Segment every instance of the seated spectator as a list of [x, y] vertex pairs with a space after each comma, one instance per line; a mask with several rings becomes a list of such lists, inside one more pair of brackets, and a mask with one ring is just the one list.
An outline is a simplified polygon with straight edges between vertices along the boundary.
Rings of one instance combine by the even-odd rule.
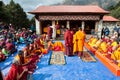
[[4, 38], [1, 38], [0, 41], [0, 47], [4, 47], [2, 46], [6, 44], [5, 43]]
[[6, 58], [4, 54], [2, 52], [2, 48], [0, 46], [0, 62], [5, 60]]
[[30, 34], [29, 36], [28, 34], [27, 38], [27, 42], [33, 42], [33, 40]]
[[23, 37], [20, 37], [19, 39], [20, 43], [25, 43], [25, 41]]
[[3, 46], [2, 51], [3, 54], [8, 57], [10, 55], [8, 50], [7, 50], [6, 46]]
[[110, 31], [108, 27], [105, 27], [104, 32], [105, 32], [105, 36], [108, 36], [110, 32]]
[[6, 49], [8, 50], [9, 54], [13, 54], [16, 50], [14, 43], [13, 45], [10, 39], [7, 44], [6, 42]]
[[35, 32], [34, 32], [31, 36], [33, 40], [37, 38], [37, 36]]

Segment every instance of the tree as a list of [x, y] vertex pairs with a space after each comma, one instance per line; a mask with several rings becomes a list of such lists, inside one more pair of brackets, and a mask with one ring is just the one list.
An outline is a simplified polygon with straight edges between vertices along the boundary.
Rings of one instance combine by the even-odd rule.
[[34, 17], [30, 20], [30, 24], [36, 25], [35, 24], [35, 17]]
[[1, 1], [0, 2], [0, 21], [7, 22], [9, 22], [6, 20], [10, 17], [7, 15], [7, 12], [5, 8], [5, 4]]
[[110, 11], [111, 12], [110, 15], [115, 17], [116, 18], [120, 19], [120, 2], [114, 6], [111, 6], [108, 8]]
[[20, 28], [25, 27], [27, 28], [29, 25], [29, 19], [27, 19], [27, 16], [22, 7], [17, 3], [16, 3], [12, 0], [9, 2], [11, 3], [6, 6], [8, 13], [9, 11], [10, 20], [9, 21], [14, 27], [16, 29]]

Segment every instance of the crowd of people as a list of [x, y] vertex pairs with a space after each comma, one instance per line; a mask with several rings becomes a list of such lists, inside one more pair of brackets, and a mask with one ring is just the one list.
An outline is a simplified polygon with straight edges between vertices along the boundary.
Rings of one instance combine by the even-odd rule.
[[[119, 38], [120, 34], [120, 26], [118, 25], [117, 25], [112, 29], [114, 30], [110, 31], [111, 30], [107, 27], [106, 26], [102, 28], [101, 33], [101, 38], [106, 37], [104, 36], [111, 37], [115, 37]], [[110, 32], [111, 33], [113, 34], [111, 36]]]
[[[33, 30], [24, 28], [16, 30], [10, 24], [7, 28], [5, 25], [0, 25], [0, 61], [3, 61], [11, 55], [15, 55], [14, 54], [15, 51], [16, 53], [18, 44], [23, 43], [27, 44], [26, 45], [26, 47], [18, 52], [14, 59], [12, 64], [10, 70], [5, 78], [5, 80], [27, 80], [31, 75], [37, 67], [37, 63], [40, 59], [42, 55], [48, 53], [50, 49], [51, 50], [58, 51], [62, 51], [64, 52], [66, 56], [71, 56], [76, 55], [80, 58], [84, 57], [83, 51], [84, 47], [84, 43], [85, 41], [86, 35], [83, 29], [80, 26], [79, 28], [76, 32], [69, 28], [66, 28], [65, 33], [64, 31], [64, 36], [65, 48], [61, 41], [56, 41], [54, 42], [52, 41], [56, 39], [56, 31], [49, 25], [48, 24], [47, 34], [43, 34], [42, 36], [38, 36]], [[109, 30], [106, 26], [106, 28], [101, 31], [103, 31], [101, 39], [95, 38], [94, 36], [90, 37], [87, 43], [92, 47], [103, 54], [105, 56], [111, 60], [115, 62], [120, 66], [120, 44], [118, 39], [118, 35], [117, 37], [116, 34], [113, 34], [110, 38], [109, 34]], [[60, 26], [56, 25], [58, 26], [54, 26], [55, 28]], [[114, 33], [115, 33], [116, 28], [115, 30], [114, 28]], [[116, 30], [119, 35], [118, 31], [120, 30]]]
[[37, 63], [40, 59], [44, 52], [43, 53], [44, 47], [42, 43], [41, 43], [39, 38], [36, 39], [32, 42], [25, 45], [27, 46], [20, 51], [18, 53], [15, 57], [13, 61], [13, 64], [12, 64], [10, 69], [6, 77], [5, 76], [5, 80], [29, 80], [26, 78], [31, 78], [30, 75], [32, 75], [32, 74], [37, 67]]
[[103, 39], [99, 39], [93, 36], [91, 36], [88, 41], [87, 43], [93, 48], [96, 49], [94, 50], [99, 52], [104, 56], [110, 60], [112, 61], [110, 62], [113, 62], [119, 66], [120, 66], [120, 53], [119, 55], [120, 51], [120, 42], [117, 41], [116, 38], [108, 37], [107, 36], [102, 38]]
[[[35, 32], [30, 29], [23, 28], [21, 29], [15, 30], [12, 25], [6, 26], [8, 25], [1, 24], [0, 27], [0, 61], [4, 61], [6, 59], [10, 57], [8, 56], [13, 56], [13, 55], [15, 56], [10, 69], [8, 73], [5, 77], [5, 80], [27, 80], [28, 76], [30, 77], [30, 76], [34, 71], [37, 68], [36, 65], [43, 53], [46, 54], [47, 52], [47, 51], [44, 47], [43, 38], [39, 37]], [[17, 51], [17, 46], [22, 43], [23, 45], [23, 43], [26, 44], [26, 47], [20, 51]], [[17, 55], [14, 55], [15, 52], [17, 52]]]
[[83, 51], [84, 43], [86, 36], [85, 32], [84, 31], [80, 26], [78, 30], [78, 31], [75, 32], [69, 28], [67, 29], [64, 35], [65, 45], [65, 49], [66, 47], [65, 51], [65, 55], [69, 56], [78, 55], [79, 58], [82, 58], [83, 56]]
[[[65, 32], [64, 30], [64, 34], [65, 48], [65, 55], [68, 56], [72, 56], [77, 54], [79, 57], [80, 59], [82, 55], [83, 57], [83, 49], [85, 38], [85, 34], [84, 30], [80, 27], [79, 28], [76, 32], [73, 28], [69, 29], [71, 28], [66, 28]], [[47, 38], [48, 40], [53, 39], [53, 41], [56, 37], [56, 29], [59, 28], [59, 25], [52, 26], [48, 25]]]
[[0, 25], [0, 61], [4, 61], [8, 56], [9, 58], [9, 54], [10, 55], [17, 51], [17, 44], [22, 43], [28, 43], [33, 42], [34, 39], [38, 37], [37, 36], [36, 33], [29, 29], [22, 28], [22, 29], [15, 30], [12, 25], [9, 25], [9, 26], [2, 24], [4, 25]]

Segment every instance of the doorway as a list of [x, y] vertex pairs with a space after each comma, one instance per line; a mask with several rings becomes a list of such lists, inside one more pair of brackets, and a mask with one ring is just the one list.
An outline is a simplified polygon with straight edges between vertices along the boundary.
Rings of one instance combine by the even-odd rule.
[[85, 21], [85, 25], [84, 30], [86, 34], [91, 34], [95, 29], [95, 21]]

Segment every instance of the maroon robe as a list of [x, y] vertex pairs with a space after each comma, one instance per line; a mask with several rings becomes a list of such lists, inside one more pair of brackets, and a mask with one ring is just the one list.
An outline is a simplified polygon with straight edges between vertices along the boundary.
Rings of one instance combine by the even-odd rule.
[[[19, 74], [20, 75], [23, 71], [24, 70], [23, 66], [18, 65], [20, 66], [14, 66], [16, 65], [12, 64], [10, 69], [6, 77], [5, 76], [5, 80], [17, 80], [17, 74]], [[27, 80], [27, 72], [25, 72], [19, 80]]]
[[73, 34], [69, 31], [71, 30], [66, 30], [65, 35], [64, 33], [65, 46], [66, 47], [65, 52], [66, 55], [71, 56], [73, 55]]
[[7, 42], [9, 43], [6, 43], [6, 49], [10, 52], [8, 53], [12, 53], [12, 55], [14, 51], [15, 53], [15, 46], [11, 43]]
[[52, 38], [52, 28], [49, 26], [47, 29], [48, 40]]
[[17, 80], [18, 67], [13, 64], [12, 64], [10, 69], [6, 77], [5, 76], [5, 80]]

